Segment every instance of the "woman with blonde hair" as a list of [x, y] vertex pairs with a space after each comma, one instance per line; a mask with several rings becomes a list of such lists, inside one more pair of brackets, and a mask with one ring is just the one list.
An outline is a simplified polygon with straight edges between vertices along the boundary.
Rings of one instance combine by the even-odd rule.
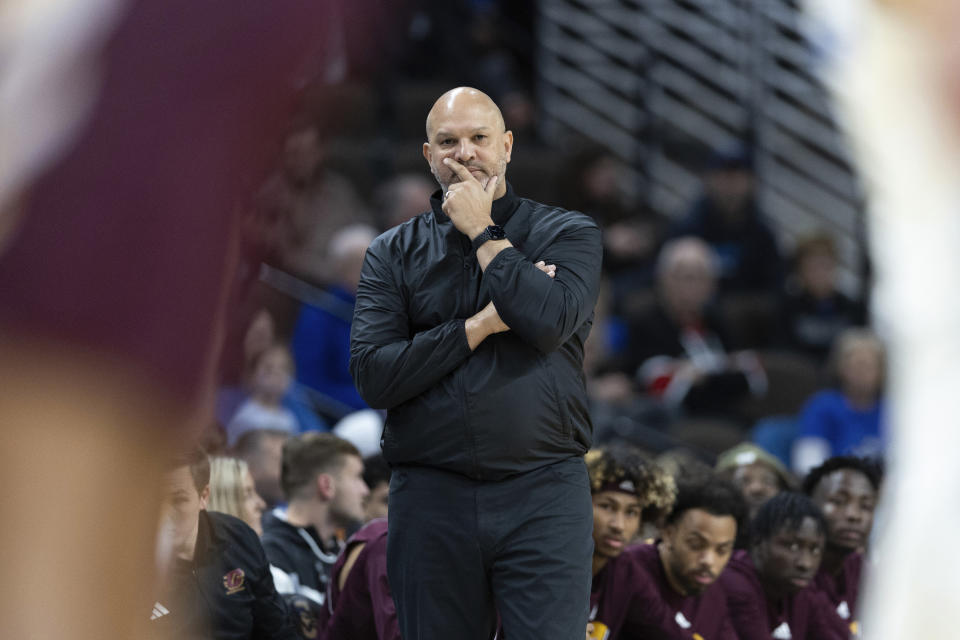
[[240, 459], [228, 457], [212, 457], [211, 461], [210, 494], [207, 509], [238, 517], [245, 522], [260, 536], [262, 532], [261, 516], [266, 504], [256, 491], [247, 463]]

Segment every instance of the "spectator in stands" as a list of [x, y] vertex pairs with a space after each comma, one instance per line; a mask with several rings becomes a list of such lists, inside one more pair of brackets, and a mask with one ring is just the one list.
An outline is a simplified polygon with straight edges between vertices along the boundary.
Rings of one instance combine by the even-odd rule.
[[717, 264], [713, 251], [704, 241], [692, 236], [671, 240], [662, 249], [657, 261], [658, 305], [632, 325], [625, 363], [627, 370], [638, 370], [639, 378], [651, 393], [662, 398], [667, 405], [693, 414], [736, 417], [736, 402], [752, 395], [765, 392], [765, 375], [755, 355], [748, 351], [728, 353], [725, 347], [725, 330], [721, 321], [711, 310], [710, 303], [716, 284]]
[[663, 231], [662, 222], [658, 217], [646, 212], [628, 197], [624, 187], [630, 183], [627, 165], [603, 147], [590, 146], [579, 151], [569, 158], [560, 172], [557, 188], [559, 200], [569, 204], [570, 208], [587, 214], [597, 220], [603, 230], [604, 242], [604, 268], [614, 281], [615, 309], [619, 310], [621, 299], [628, 288], [651, 283], [653, 262], [658, 242]]
[[389, 485], [391, 476], [391, 469], [381, 454], [377, 454], [364, 459], [364, 481], [368, 487], [370, 492], [365, 502], [365, 514], [364, 521], [368, 522], [377, 518], [386, 518], [388, 514]]
[[830, 458], [810, 472], [803, 483], [803, 490], [823, 512], [827, 525], [827, 539], [820, 570], [814, 580], [815, 587], [826, 595], [840, 617], [849, 624], [853, 635], [858, 634], [858, 594], [864, 568], [864, 550], [868, 544], [881, 481], [880, 466], [868, 459], [848, 456]]
[[[276, 342], [276, 330], [274, 317], [267, 308], [258, 308], [245, 323], [237, 323], [243, 327], [224, 348], [225, 355], [222, 359], [219, 381], [222, 387], [218, 390], [216, 413], [217, 420], [225, 427], [236, 413], [238, 408], [248, 398], [248, 390], [254, 375], [255, 366], [261, 354]], [[230, 360], [229, 364], [223, 360]]]
[[[240, 407], [249, 400], [252, 388], [256, 383], [256, 366], [265, 352], [277, 343], [275, 323], [273, 316], [266, 308], [262, 308], [254, 313], [243, 335], [241, 357], [242, 367], [235, 379], [226, 378], [218, 391], [216, 413], [217, 421], [225, 428], [236, 415]], [[295, 384], [289, 384], [281, 400], [283, 408], [292, 412], [301, 431], [323, 431], [328, 430], [327, 426], [311, 408], [310, 398], [306, 394], [304, 388]]]
[[401, 640], [396, 611], [387, 576], [386, 552], [388, 527], [386, 519], [378, 518], [369, 522], [348, 540], [343, 551], [332, 569], [327, 593], [330, 616], [325, 632], [328, 640]]
[[810, 499], [800, 493], [784, 492], [772, 498], [760, 509], [751, 524], [749, 551], [737, 551], [719, 581], [725, 591], [733, 625], [739, 640], [762, 640], [779, 639], [802, 640], [846, 640], [849, 636], [846, 626], [835, 613], [824, 595], [809, 588], [819, 568], [826, 537], [827, 526], [822, 513]]
[[243, 361], [241, 375], [244, 381], [252, 380], [258, 357], [276, 343], [276, 326], [273, 316], [267, 308], [260, 308], [254, 314], [243, 337], [242, 351]]
[[706, 240], [719, 257], [721, 291], [760, 292], [778, 295], [783, 277], [780, 253], [776, 241], [757, 205], [756, 196], [756, 177], [753, 172], [753, 158], [750, 150], [742, 145], [727, 149], [717, 149], [710, 157], [703, 175], [703, 194], [690, 211], [670, 230], [670, 237], [695, 236]]
[[243, 433], [232, 450], [234, 455], [246, 462], [257, 492], [271, 509], [283, 502], [284, 498], [280, 483], [283, 445], [290, 436], [286, 431], [254, 430]]
[[602, 632], [607, 631], [611, 637], [619, 637], [621, 629], [632, 624], [631, 617], [641, 614], [638, 607], [632, 607], [636, 571], [630, 559], [623, 554], [628, 545], [632, 543], [640, 530], [642, 514], [650, 518], [669, 509], [673, 503], [675, 487], [672, 479], [654, 464], [645, 460], [638, 452], [625, 448], [593, 449], [585, 458], [589, 472], [593, 506], [593, 578], [591, 594], [590, 622], [596, 637], [605, 637]]
[[337, 536], [339, 532], [363, 520], [364, 514], [363, 502], [369, 492], [362, 476], [363, 462], [356, 448], [346, 441], [327, 433], [308, 433], [288, 440], [283, 449], [281, 484], [289, 506], [284, 510], [276, 509], [267, 516], [264, 525], [263, 546], [271, 563], [287, 575], [287, 581], [276, 580], [280, 593], [296, 593], [310, 599], [316, 611], [322, 612], [331, 568], [342, 548], [342, 539]]
[[301, 278], [317, 285], [322, 285], [334, 279], [329, 270], [331, 263], [328, 257], [329, 240], [336, 230], [353, 223], [371, 221], [371, 216], [353, 183], [346, 177], [323, 167], [323, 148], [319, 130], [313, 122], [307, 122], [291, 132], [286, 141], [283, 157], [283, 174], [273, 179], [281, 184], [272, 188], [280, 202], [277, 206], [290, 207], [291, 239], [283, 257], [284, 268]]
[[246, 638], [291, 640], [297, 637], [289, 622], [287, 608], [275, 589], [268, 562], [255, 532], [239, 518], [206, 510], [210, 489], [210, 465], [206, 454], [197, 449], [179, 458], [163, 479], [164, 502], [158, 539], [165, 579], [151, 617], [153, 629], [158, 638]]
[[[741, 492], [748, 506], [750, 520], [754, 517], [761, 506], [776, 494], [793, 488], [794, 481], [789, 472], [779, 460], [761, 448], [751, 443], [742, 443], [720, 454], [716, 466], [716, 471], [731, 480]], [[741, 537], [746, 542], [745, 536]]]
[[818, 233], [802, 239], [797, 243], [794, 253], [792, 277], [788, 280], [785, 294], [781, 302], [780, 341], [783, 346], [811, 356], [821, 364], [825, 363], [829, 350], [835, 339], [844, 329], [864, 325], [867, 316], [864, 305], [849, 298], [837, 289], [837, 250], [833, 237], [825, 233]]
[[406, 221], [423, 212], [425, 204], [435, 190], [435, 183], [420, 173], [404, 173], [394, 177], [375, 191], [373, 200], [379, 213], [379, 224], [383, 230], [389, 229]]
[[885, 412], [883, 394], [885, 361], [884, 348], [878, 337], [867, 329], [854, 328], [844, 331], [835, 341], [830, 363], [836, 375], [837, 388], [820, 391], [808, 401], [800, 416], [798, 437], [793, 446], [792, 465], [797, 473], [803, 473], [832, 456], [850, 454], [869, 456], [879, 456], [884, 450], [883, 420]]
[[251, 382], [251, 396], [240, 407], [227, 426], [228, 446], [234, 445], [242, 434], [248, 431], [265, 429], [285, 432], [293, 435], [300, 432], [300, 426], [295, 414], [284, 406], [282, 402], [291, 385], [293, 372], [293, 360], [288, 348], [282, 345], [275, 344], [263, 352], [257, 360]]
[[242, 520], [260, 536], [263, 532], [261, 517], [267, 505], [257, 493], [253, 479], [249, 471], [248, 464], [239, 458], [221, 457], [210, 458], [210, 494], [208, 504], [209, 510], [233, 516]]
[[328, 295], [320, 304], [303, 305], [292, 339], [299, 381], [322, 396], [314, 403], [332, 418], [338, 419], [353, 411], [368, 408], [356, 390], [349, 369], [350, 331], [356, 297], [356, 291], [366, 249], [377, 234], [375, 228], [362, 224], [355, 224], [340, 229], [330, 239], [328, 252], [335, 283], [327, 289]]

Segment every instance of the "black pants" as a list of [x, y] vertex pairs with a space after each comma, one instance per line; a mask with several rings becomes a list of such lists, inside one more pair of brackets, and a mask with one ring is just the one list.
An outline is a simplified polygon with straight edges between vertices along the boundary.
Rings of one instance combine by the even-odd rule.
[[501, 482], [478, 482], [457, 474], [421, 467], [404, 468], [393, 471], [389, 495], [388, 576], [404, 640], [488, 640], [494, 634], [498, 612], [507, 639], [582, 640], [586, 630], [592, 574], [592, 508], [588, 475], [582, 458], [571, 458]]

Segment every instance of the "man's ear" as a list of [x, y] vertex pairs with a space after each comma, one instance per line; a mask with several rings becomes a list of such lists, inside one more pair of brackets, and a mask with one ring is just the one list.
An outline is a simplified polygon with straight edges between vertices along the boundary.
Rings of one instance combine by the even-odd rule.
[[328, 501], [331, 500], [335, 492], [335, 484], [333, 476], [327, 473], [321, 473], [316, 476], [316, 487], [318, 495], [324, 500]]
[[512, 148], [514, 140], [512, 131], [507, 130], [504, 134], [505, 159], [508, 164], [511, 160]]
[[665, 525], [660, 529], [660, 534], [662, 543], [667, 549], [672, 551], [673, 547], [673, 540], [676, 533], [676, 523]]
[[200, 508], [205, 510], [208, 504], [210, 493], [210, 485], [208, 484], [199, 492], [199, 498]]
[[422, 149], [423, 156], [429, 165], [431, 161], [431, 148], [430, 143], [424, 141]]

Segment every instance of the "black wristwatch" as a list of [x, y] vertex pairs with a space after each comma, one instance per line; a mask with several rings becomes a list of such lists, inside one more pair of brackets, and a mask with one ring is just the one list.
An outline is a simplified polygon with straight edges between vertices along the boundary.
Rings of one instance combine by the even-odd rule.
[[479, 235], [472, 240], [472, 246], [475, 252], [481, 246], [489, 240], [502, 240], [506, 238], [506, 234], [504, 228], [498, 225], [489, 225]]

